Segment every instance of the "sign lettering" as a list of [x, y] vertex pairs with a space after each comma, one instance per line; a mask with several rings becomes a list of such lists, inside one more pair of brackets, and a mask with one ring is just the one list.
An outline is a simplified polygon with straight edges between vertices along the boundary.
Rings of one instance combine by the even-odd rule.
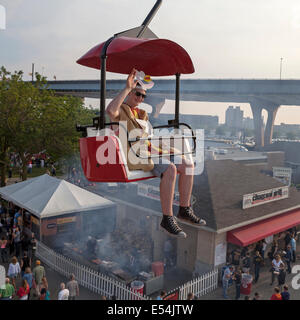
[[267, 190], [250, 194], [244, 195], [243, 198], [243, 209], [244, 209], [259, 205], [282, 199], [287, 198], [289, 193], [288, 186], [283, 186], [285, 187], [280, 187]]

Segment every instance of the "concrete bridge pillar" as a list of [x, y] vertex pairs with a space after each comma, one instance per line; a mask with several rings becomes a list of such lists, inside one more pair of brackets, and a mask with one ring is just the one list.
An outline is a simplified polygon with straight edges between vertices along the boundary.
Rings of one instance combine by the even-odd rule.
[[163, 107], [165, 103], [166, 100], [167, 99], [154, 96], [148, 95], [150, 96], [147, 96], [144, 102], [145, 103], [152, 106], [152, 111], [153, 112], [149, 113], [149, 119], [152, 125], [160, 125], [159, 117], [161, 110]]
[[263, 108], [261, 104], [259, 102], [255, 101], [251, 102], [250, 103], [250, 104], [253, 116], [254, 124], [255, 135], [255, 139], [256, 147], [259, 148], [264, 146], [264, 131], [262, 117], [262, 112]]
[[266, 126], [265, 130], [264, 143], [265, 146], [271, 144], [272, 144], [272, 140], [274, 125], [275, 118], [278, 110], [279, 109], [279, 105], [277, 106], [268, 107], [264, 108], [266, 109], [268, 113], [268, 117]]

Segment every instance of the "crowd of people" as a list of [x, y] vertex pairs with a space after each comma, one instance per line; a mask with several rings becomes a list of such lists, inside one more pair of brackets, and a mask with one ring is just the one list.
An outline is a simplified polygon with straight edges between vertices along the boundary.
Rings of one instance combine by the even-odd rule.
[[[0, 300], [10, 300], [14, 299], [21, 300], [50, 300], [50, 293], [46, 274], [45, 267], [41, 265], [41, 261], [37, 259], [35, 254], [37, 242], [34, 234], [30, 229], [29, 221], [26, 219], [26, 215], [21, 213], [21, 209], [10, 204], [9, 205], [2, 202], [0, 206], [0, 254], [2, 265], [8, 265], [6, 272], [6, 276], [5, 283], [0, 288]], [[60, 290], [57, 297], [58, 300], [75, 300], [79, 295], [79, 286], [74, 274], [71, 274], [69, 280], [66, 284], [62, 283], [60, 286], [65, 291]]]
[[[265, 255], [267, 244], [265, 240], [262, 240], [257, 243], [252, 252], [249, 251], [249, 247], [245, 247], [240, 251], [237, 249], [233, 250], [231, 254], [231, 261], [223, 271], [222, 279], [223, 297], [224, 299], [228, 299], [227, 291], [231, 284], [235, 284], [235, 299], [239, 300], [242, 282], [244, 278], [249, 283], [256, 283], [259, 281], [261, 268], [267, 265], [268, 261]], [[269, 270], [271, 280], [270, 285], [272, 286], [277, 281], [277, 285], [274, 289], [274, 293], [270, 299], [273, 300], [286, 300], [290, 299], [290, 296], [286, 282], [286, 273], [291, 274], [291, 264], [296, 262], [296, 243], [297, 231], [294, 229], [289, 229], [285, 234], [282, 247], [280, 246], [278, 240], [274, 239], [267, 255], [270, 266]], [[253, 300], [258, 300], [262, 297], [258, 292], [256, 297], [254, 296]], [[250, 298], [247, 294], [245, 298], [248, 301]]]

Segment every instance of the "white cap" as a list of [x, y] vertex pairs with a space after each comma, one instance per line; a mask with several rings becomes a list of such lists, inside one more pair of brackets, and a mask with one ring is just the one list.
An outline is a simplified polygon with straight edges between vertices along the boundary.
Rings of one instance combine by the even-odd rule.
[[144, 75], [146, 74], [142, 71], [137, 71], [136, 75], [136, 79], [138, 83], [142, 88], [143, 90], [147, 90], [152, 88], [154, 85], [154, 83], [149, 75]]

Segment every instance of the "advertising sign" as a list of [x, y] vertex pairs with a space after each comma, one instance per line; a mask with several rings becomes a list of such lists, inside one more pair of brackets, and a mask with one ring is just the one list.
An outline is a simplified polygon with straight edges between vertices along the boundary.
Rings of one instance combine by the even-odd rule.
[[260, 205], [274, 201], [281, 200], [287, 198], [288, 198], [289, 191], [288, 186], [283, 186], [285, 187], [279, 187], [267, 190], [245, 195], [243, 197], [243, 209], [250, 208], [255, 206]]
[[217, 266], [226, 263], [227, 244], [226, 242], [225, 242], [217, 245], [215, 249], [215, 261], [214, 265]]
[[291, 185], [292, 170], [291, 168], [283, 167], [273, 167], [273, 177], [277, 180], [289, 186]]

